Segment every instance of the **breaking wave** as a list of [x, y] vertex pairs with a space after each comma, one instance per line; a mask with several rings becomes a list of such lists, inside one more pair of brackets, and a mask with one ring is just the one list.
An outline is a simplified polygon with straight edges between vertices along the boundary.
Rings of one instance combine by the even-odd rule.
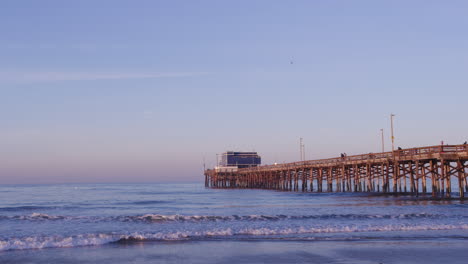
[[129, 222], [134, 221], [155, 223], [160, 222], [189, 222], [212, 221], [270, 221], [314, 219], [318, 220], [337, 219], [361, 220], [370, 219], [434, 219], [457, 218], [468, 218], [468, 216], [456, 215], [430, 214], [424, 213], [388, 215], [345, 214], [306, 215], [236, 215], [225, 216], [215, 215], [172, 215], [150, 214], [131, 216], [113, 216], [103, 217], [95, 216], [91, 217], [81, 216], [69, 216], [51, 215], [40, 213], [33, 213], [30, 215], [0, 216], [0, 220], [28, 220], [32, 221], [39, 220], [66, 220], [85, 219], [95, 221], [118, 221]]
[[125, 243], [149, 241], [186, 240], [190, 240], [216, 238], [233, 238], [236, 236], [252, 237], [259, 236], [266, 236], [273, 239], [275, 235], [279, 236], [300, 234], [339, 233], [362, 232], [408, 231], [450, 230], [459, 229], [468, 229], [468, 224], [452, 225], [440, 224], [442, 225], [396, 225], [374, 226], [336, 226], [314, 227], [282, 228], [247, 228], [236, 230], [230, 228], [201, 231], [181, 231], [169, 233], [164, 233], [160, 232], [156, 233], [106, 234], [84, 234], [66, 237], [64, 236], [35, 236], [20, 238], [13, 238], [6, 240], [0, 240], [0, 251], [14, 250], [51, 248], [90, 246], [101, 245], [111, 243]]
[[[74, 217], [64, 216], [59, 216], [51, 215], [40, 213], [33, 213], [31, 215], [27, 215], [7, 216], [0, 216], [0, 220], [28, 220], [32, 221], [37, 220], [56, 220], [71, 219]], [[80, 217], [76, 217], [74, 218], [78, 218]]]
[[431, 219], [437, 219], [455, 217], [464, 218], [464, 216], [450, 216], [439, 214], [431, 214], [421, 213], [419, 214], [409, 214], [387, 215], [372, 215], [350, 214], [336, 214], [314, 215], [300, 215], [296, 216], [292, 215], [256, 215], [238, 216], [240, 215], [222, 216], [186, 215], [170, 215], [148, 214], [140, 216], [128, 216], [120, 217], [120, 220], [125, 221], [144, 221], [153, 222], [176, 221], [268, 221], [289, 220], [312, 219], [322, 220], [333, 219], [350, 219], [354, 220], [365, 219], [420, 219], [424, 218]]

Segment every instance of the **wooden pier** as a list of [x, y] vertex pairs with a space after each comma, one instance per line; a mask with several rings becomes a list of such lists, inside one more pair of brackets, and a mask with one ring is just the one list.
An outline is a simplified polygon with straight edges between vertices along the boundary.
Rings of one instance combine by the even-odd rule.
[[205, 171], [205, 186], [212, 188], [250, 188], [289, 191], [316, 192], [372, 192], [420, 194], [432, 193], [432, 197], [450, 197], [454, 195], [452, 191], [452, 180], [456, 181], [458, 188], [458, 196], [463, 199], [468, 189], [467, 177], [468, 162], [468, 144], [461, 145], [443, 145], [396, 150], [392, 152], [373, 153], [333, 158], [262, 166], [238, 169], [236, 167], [220, 169], [209, 169]]

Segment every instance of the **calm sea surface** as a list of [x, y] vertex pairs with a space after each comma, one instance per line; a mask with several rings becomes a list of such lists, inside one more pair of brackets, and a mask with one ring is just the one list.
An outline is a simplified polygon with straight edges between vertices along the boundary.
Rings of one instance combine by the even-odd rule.
[[216, 243], [220, 245], [232, 242], [238, 243], [248, 241], [251, 245], [257, 243], [288, 242], [309, 245], [330, 242], [345, 244], [381, 241], [402, 243], [415, 240], [436, 243], [454, 242], [468, 247], [468, 203], [456, 200], [444, 201], [406, 196], [388, 196], [352, 193], [302, 193], [261, 190], [226, 190], [206, 189], [200, 184], [68, 184], [64, 185], [0, 185], [0, 260], [7, 262], [30, 252], [46, 251], [56, 255], [67, 250], [89, 248], [106, 250], [118, 248], [128, 250], [129, 245], [149, 245], [169, 248], [180, 247], [180, 243]]

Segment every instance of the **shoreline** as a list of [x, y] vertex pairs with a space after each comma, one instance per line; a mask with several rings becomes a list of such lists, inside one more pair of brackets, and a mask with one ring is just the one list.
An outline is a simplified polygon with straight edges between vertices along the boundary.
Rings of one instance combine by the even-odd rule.
[[0, 252], [0, 262], [5, 264], [14, 263], [43, 263], [47, 262], [62, 263], [139, 263], [143, 264], [150, 263], [279, 263], [410, 263], [439, 263], [444, 262], [454, 264], [465, 263], [468, 256], [468, 239], [439, 239], [391, 240], [337, 241], [287, 241], [282, 240], [268, 241], [263, 240], [259, 241], [248, 240], [236, 241], [217, 240], [207, 241], [175, 241], [153, 242], [114, 243], [101, 246], [93, 246], [70, 248], [56, 248], [33, 250], [23, 250]]

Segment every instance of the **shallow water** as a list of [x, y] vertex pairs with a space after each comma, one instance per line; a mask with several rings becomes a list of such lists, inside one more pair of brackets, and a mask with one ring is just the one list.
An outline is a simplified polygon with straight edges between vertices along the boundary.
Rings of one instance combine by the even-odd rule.
[[275, 242], [288, 243], [337, 242], [351, 245], [368, 241], [395, 242], [402, 243], [414, 241], [441, 243], [453, 242], [462, 245], [468, 241], [468, 206], [465, 201], [449, 200], [433, 200], [422, 197], [373, 195], [364, 193], [302, 193], [261, 190], [246, 190], [206, 189], [200, 184], [69, 184], [65, 185], [0, 185], [0, 258], [3, 262], [14, 259], [21, 252], [47, 248], [56, 255], [61, 250], [93, 246], [104, 249], [134, 245], [155, 245], [174, 246], [183, 243], [207, 243], [214, 241], [227, 244], [240, 242], [259, 243]]

